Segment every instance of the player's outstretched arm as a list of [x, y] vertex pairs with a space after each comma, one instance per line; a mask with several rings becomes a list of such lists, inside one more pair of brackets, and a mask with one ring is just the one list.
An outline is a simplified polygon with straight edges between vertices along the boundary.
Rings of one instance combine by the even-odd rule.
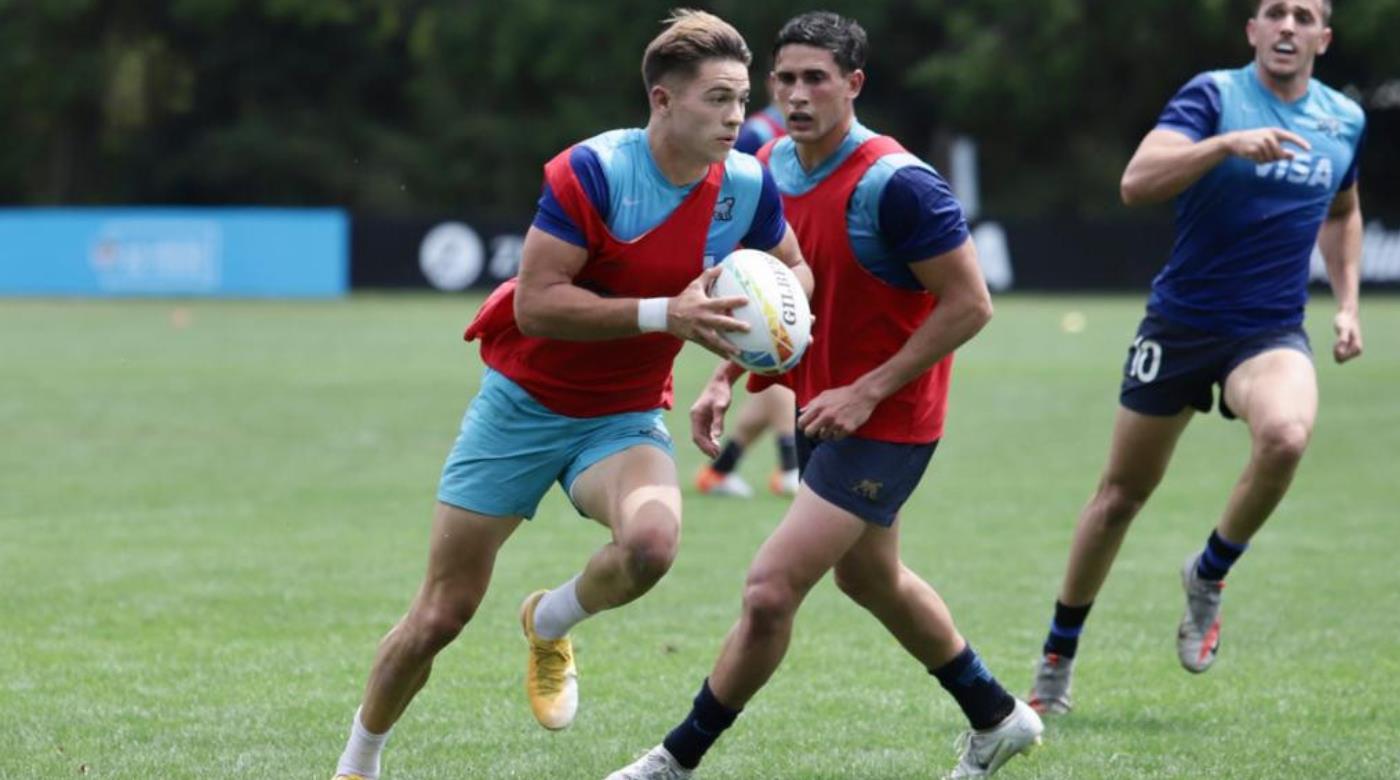
[[1336, 339], [1333, 351], [1335, 362], [1343, 363], [1361, 354], [1363, 349], [1359, 310], [1359, 282], [1363, 235], [1363, 224], [1357, 184], [1353, 183], [1351, 187], [1338, 193], [1331, 205], [1318, 235], [1318, 245], [1324, 259], [1337, 307], [1333, 322]]
[[1295, 152], [1289, 145], [1305, 151], [1311, 146], [1304, 138], [1281, 128], [1261, 128], [1212, 136], [1196, 141], [1176, 130], [1157, 128], [1146, 135], [1125, 169], [1120, 184], [1120, 192], [1123, 202], [1130, 206], [1156, 203], [1171, 199], [1185, 190], [1229, 156], [1238, 156], [1259, 163], [1294, 158]]
[[862, 426], [878, 404], [974, 336], [991, 318], [993, 309], [990, 295], [980, 269], [974, 244], [970, 238], [956, 248], [938, 256], [910, 264], [911, 271], [938, 300], [936, 308], [894, 355], [850, 385], [825, 391], [808, 403], [797, 425], [809, 436], [820, 438], [842, 438]]
[[747, 331], [747, 324], [727, 314], [747, 301], [742, 297], [710, 299], [705, 291], [720, 269], [710, 269], [691, 282], [679, 295], [664, 299], [606, 298], [572, 283], [588, 260], [588, 251], [531, 226], [526, 235], [514, 303], [517, 326], [524, 335], [564, 340], [589, 341], [623, 338], [645, 332], [668, 332], [679, 338], [694, 341], [726, 358], [735, 353], [735, 349], [717, 334], [722, 331]]

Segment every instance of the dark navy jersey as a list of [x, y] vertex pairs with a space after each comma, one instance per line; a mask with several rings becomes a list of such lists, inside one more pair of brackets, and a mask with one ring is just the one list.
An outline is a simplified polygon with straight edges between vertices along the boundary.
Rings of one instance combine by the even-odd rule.
[[[674, 186], [664, 177], [651, 155], [644, 129], [627, 129], [607, 132], [574, 146], [570, 154], [570, 164], [593, 207], [614, 237], [622, 241], [634, 240], [665, 220], [696, 186]], [[786, 230], [780, 198], [773, 179], [754, 156], [732, 151], [726, 160], [724, 176], [705, 247], [705, 264], [707, 268], [740, 245], [766, 251], [780, 243]], [[587, 247], [582, 228], [567, 215], [546, 182], [533, 225], [565, 241]]]
[[1358, 153], [1366, 122], [1361, 108], [1349, 98], [1313, 79], [1305, 95], [1292, 103], [1281, 100], [1259, 81], [1255, 63], [1242, 68], [1198, 74], [1171, 99], [1158, 120], [1157, 128], [1179, 132], [1194, 141], [1234, 131], [1268, 127], [1284, 128], [1309, 140], [1311, 152], [1294, 149], [1294, 159], [1261, 164], [1232, 155], [1207, 173], [1175, 199], [1176, 239], [1168, 263], [1154, 280], [1148, 309], [1172, 321], [1214, 333], [1237, 335], [1302, 323], [1310, 261], [1320, 227], [1336, 194], [1356, 182]]

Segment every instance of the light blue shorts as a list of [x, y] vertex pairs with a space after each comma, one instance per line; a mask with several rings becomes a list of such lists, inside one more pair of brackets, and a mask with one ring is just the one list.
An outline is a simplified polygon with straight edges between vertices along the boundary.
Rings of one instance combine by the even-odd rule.
[[651, 445], [674, 457], [674, 448], [660, 409], [587, 418], [566, 417], [544, 407], [508, 377], [488, 368], [483, 376], [481, 388], [464, 415], [459, 434], [444, 465], [437, 498], [445, 503], [484, 515], [533, 517], [544, 494], [556, 479], [568, 494], [578, 476], [591, 466], [609, 456], [638, 445]]

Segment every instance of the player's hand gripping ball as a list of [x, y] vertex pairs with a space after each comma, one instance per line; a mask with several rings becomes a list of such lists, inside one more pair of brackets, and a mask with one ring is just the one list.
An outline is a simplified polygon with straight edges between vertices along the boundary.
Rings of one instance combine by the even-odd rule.
[[721, 271], [707, 293], [712, 297], [743, 296], [749, 303], [734, 310], [730, 315], [751, 325], [748, 332], [725, 332], [721, 335], [741, 350], [734, 360], [750, 372], [767, 375], [783, 374], [797, 364], [810, 344], [812, 319], [809, 303], [794, 272], [778, 259], [764, 252], [750, 249], [740, 249], [726, 256], [720, 263]]

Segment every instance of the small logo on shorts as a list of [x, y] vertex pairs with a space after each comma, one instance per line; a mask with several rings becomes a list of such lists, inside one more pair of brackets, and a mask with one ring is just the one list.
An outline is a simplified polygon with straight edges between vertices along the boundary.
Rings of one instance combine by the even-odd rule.
[[656, 425], [645, 429], [641, 429], [638, 433], [662, 444], [668, 446], [672, 445], [672, 440], [665, 428], [659, 425]]
[[870, 479], [863, 479], [852, 486], [853, 492], [862, 497], [870, 501], [877, 501], [880, 490], [883, 488], [883, 482], [877, 481]]

